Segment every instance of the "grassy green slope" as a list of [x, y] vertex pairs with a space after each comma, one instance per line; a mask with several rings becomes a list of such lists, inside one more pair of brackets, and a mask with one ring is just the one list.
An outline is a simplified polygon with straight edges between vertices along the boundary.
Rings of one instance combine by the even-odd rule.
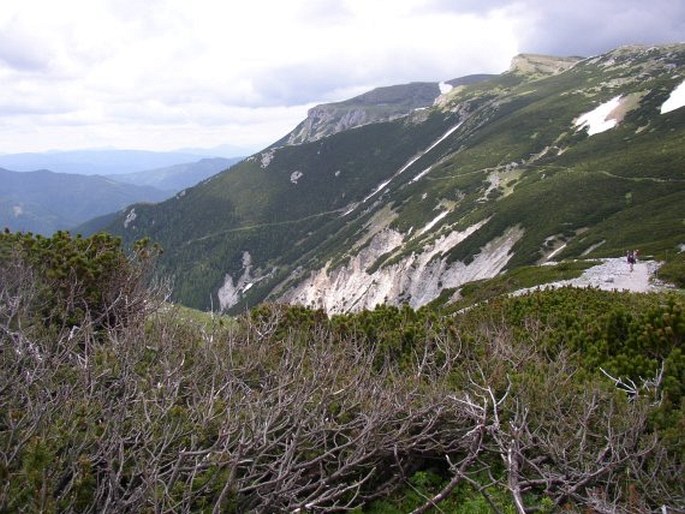
[[[135, 206], [136, 219], [125, 228], [120, 220], [109, 229], [122, 235], [130, 242], [144, 235], [160, 242], [166, 251], [161, 262], [161, 268], [175, 276], [178, 299], [193, 306], [206, 308], [212, 305], [208, 291], [217, 289], [223, 281], [225, 273], [240, 273], [243, 252], [248, 251], [256, 264], [264, 270], [271, 270], [273, 266], [289, 266], [298, 257], [299, 251], [292, 252], [293, 246], [312, 247], [310, 240], [320, 241], [322, 237], [314, 234], [332, 220], [338, 219], [351, 203], [359, 202], [377, 185], [391, 176], [420, 148], [424, 147], [444, 130], [445, 116], [438, 114], [422, 126], [423, 130], [417, 133], [415, 126], [400, 122], [369, 125], [332, 136], [322, 141], [276, 149], [268, 165], [263, 168], [260, 154], [245, 161], [174, 198], [156, 206]], [[302, 173], [295, 184], [291, 179], [295, 172]]]
[[[467, 260], [485, 244], [514, 223], [522, 224], [527, 233], [518, 246], [509, 267], [533, 263], [542, 257], [542, 241], [556, 234], [562, 239], [571, 239], [581, 230], [584, 237], [572, 240], [562, 256], [576, 256], [601, 240], [606, 242], [594, 255], [619, 253], [628, 246], [645, 245], [652, 251], [665, 251], [683, 238], [682, 215], [678, 215], [677, 206], [685, 193], [685, 131], [685, 114], [683, 108], [661, 116], [657, 110], [680, 79], [661, 75], [647, 77], [621, 88], [603, 86], [617, 79], [591, 62], [547, 79], [513, 86], [505, 100], [483, 106], [486, 115], [472, 117], [454, 139], [469, 144], [449, 156], [420, 183], [406, 188], [398, 196], [404, 200], [417, 196], [457, 201], [458, 205], [446, 222], [492, 218], [489, 223], [452, 252], [451, 259]], [[628, 95], [644, 92], [638, 107], [629, 112], [619, 127], [590, 137], [583, 131], [576, 131], [572, 123], [578, 115], [618, 94]], [[512, 180], [513, 194], [491, 201], [478, 203], [487, 185], [488, 174], [510, 162], [518, 163], [517, 176]], [[395, 225], [404, 230], [424, 222], [435, 214], [435, 202], [416, 202], [401, 210]], [[489, 198], [496, 198], [501, 191], [495, 191]]]

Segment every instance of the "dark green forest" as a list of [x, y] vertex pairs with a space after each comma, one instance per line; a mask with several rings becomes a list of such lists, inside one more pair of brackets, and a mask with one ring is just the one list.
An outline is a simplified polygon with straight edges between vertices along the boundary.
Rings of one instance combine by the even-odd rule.
[[169, 285], [154, 271], [159, 249], [143, 240], [129, 252], [112, 236], [73, 237], [63, 231], [50, 238], [4, 232], [0, 242], [0, 512], [315, 512], [400, 513], [408, 512], [511, 513], [564, 511], [609, 513], [682, 512], [685, 502], [683, 458], [685, 423], [685, 303], [682, 294], [634, 294], [567, 288], [532, 292], [519, 297], [497, 296], [457, 312], [436, 305], [418, 310], [386, 306], [358, 313], [334, 316], [300, 307], [264, 304], [233, 318], [194, 311], [168, 303]]

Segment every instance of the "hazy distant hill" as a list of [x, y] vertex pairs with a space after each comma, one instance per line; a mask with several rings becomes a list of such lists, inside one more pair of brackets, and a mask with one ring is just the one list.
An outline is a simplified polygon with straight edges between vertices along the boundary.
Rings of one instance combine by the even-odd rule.
[[383, 303], [421, 306], [433, 300], [455, 298], [464, 284], [520, 267], [566, 258], [616, 256], [638, 247], [645, 254], [672, 255], [685, 246], [682, 209], [685, 204], [685, 107], [674, 100], [684, 80], [685, 44], [656, 47], [625, 47], [588, 59], [519, 55], [508, 72], [475, 81], [451, 82], [452, 90], [439, 83], [388, 88], [310, 111], [310, 116], [277, 144], [161, 204], [131, 206], [108, 229], [132, 241], [146, 234], [166, 248], [159, 264], [174, 278], [176, 299], [194, 306], [240, 310], [265, 300], [305, 304], [336, 312], [359, 310]]
[[243, 158], [237, 157], [235, 158], [208, 158], [195, 162], [179, 164], [167, 167], [132, 173], [110, 175], [109, 178], [122, 182], [144, 186], [150, 186], [174, 193], [191, 186], [221, 171], [225, 170]]
[[88, 175], [110, 175], [136, 172], [167, 167], [183, 163], [196, 162], [207, 157], [206, 155], [199, 155], [183, 152], [157, 152], [137, 150], [75, 150], [73, 151], [56, 151], [40, 153], [24, 153], [0, 155], [0, 167], [17, 171], [30, 171], [45, 169], [61, 173], [72, 173]]
[[0, 228], [8, 227], [13, 231], [22, 231], [48, 235], [59, 229], [69, 229], [92, 218], [120, 210], [128, 205], [138, 202], [158, 202], [168, 197], [170, 193], [148, 186], [141, 186], [118, 182], [105, 177], [58, 173], [45, 170], [26, 172], [15, 172], [0, 168]]

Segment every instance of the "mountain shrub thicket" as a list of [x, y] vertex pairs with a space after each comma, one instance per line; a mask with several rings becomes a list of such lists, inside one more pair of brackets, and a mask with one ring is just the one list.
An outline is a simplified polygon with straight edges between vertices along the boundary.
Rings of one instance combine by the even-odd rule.
[[[426, 512], [436, 505], [451, 512], [511, 512], [567, 510], [574, 512], [652, 512], [684, 505], [683, 457], [683, 299], [676, 296], [623, 294], [571, 289], [535, 292], [518, 298], [495, 299], [460, 314], [386, 306], [357, 314], [328, 317], [320, 310], [265, 304], [236, 318], [194, 315], [164, 303], [146, 284], [153, 250], [141, 242], [136, 253], [126, 256], [117, 240], [104, 236], [82, 239], [63, 234], [47, 239], [17, 234], [2, 235], [0, 311], [0, 511], [83, 512]], [[132, 305], [146, 307], [139, 316], [129, 309]]]
[[146, 312], [147, 288], [159, 247], [144, 239], [134, 244], [131, 257], [126, 255], [119, 238], [103, 233], [84, 238], [80, 236], [72, 237], [68, 232], [58, 231], [51, 238], [29, 233], [12, 233], [6, 230], [0, 236], [0, 276], [5, 297], [11, 299], [12, 310], [8, 314], [15, 324], [50, 327], [71, 328], [91, 323], [95, 329], [104, 329], [129, 324], [133, 318], [142, 318]]

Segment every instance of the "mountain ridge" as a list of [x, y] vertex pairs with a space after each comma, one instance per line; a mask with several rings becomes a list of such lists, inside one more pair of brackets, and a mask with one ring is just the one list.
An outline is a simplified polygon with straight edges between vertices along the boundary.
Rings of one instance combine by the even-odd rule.
[[[586, 59], [519, 56], [507, 72], [452, 88], [427, 107], [406, 109], [401, 117], [379, 119], [287, 145], [290, 136], [302, 134], [301, 125], [277, 143], [169, 201], [159, 205], [135, 207], [135, 219], [124, 227], [125, 212], [109, 229], [129, 241], [148, 235], [167, 248], [161, 267], [176, 278], [176, 299], [196, 307], [238, 310], [265, 300], [301, 303], [335, 312], [371, 307], [379, 303], [422, 305], [450, 290], [456, 295], [463, 284], [521, 266], [566, 258], [612, 256], [636, 246], [654, 253], [672, 251], [684, 242], [678, 219], [679, 206], [685, 199], [685, 182], [682, 171], [685, 116], [683, 108], [662, 114], [659, 109], [683, 80], [680, 71], [685, 63], [684, 44], [649, 48], [624, 47]], [[603, 130], [592, 134], [577, 121], [618, 97], [622, 113]], [[349, 104], [359, 109], [359, 99]]]
[[240, 161], [242, 157], [229, 158], [215, 157], [207, 157], [194, 162], [176, 164], [169, 166], [130, 173], [124, 173], [106, 176], [116, 181], [129, 183], [141, 186], [152, 186], [169, 192], [169, 196], [198, 183], [221, 171], [228, 169], [234, 164]]
[[178, 151], [174, 152], [118, 149], [86, 149], [84, 150], [74, 150], [39, 152], [30, 152], [6, 154], [0, 154], [0, 167], [19, 172], [35, 171], [41, 169], [48, 169], [57, 173], [71, 173], [85, 175], [115, 175], [125, 173], [134, 173], [184, 163], [195, 162], [208, 156]]
[[0, 190], [0, 226], [16, 231], [31, 232], [47, 236], [58, 230], [69, 230], [89, 232], [91, 225], [98, 227], [115, 217], [117, 212], [132, 204], [141, 202], [154, 203], [162, 201], [235, 164], [240, 158], [207, 158], [199, 161], [128, 174], [118, 174], [106, 176], [55, 172], [51, 170], [11, 171], [0, 167], [0, 178], [3, 186]]
[[163, 200], [169, 196], [168, 192], [150, 186], [128, 184], [98, 175], [83, 175], [71, 173], [58, 173], [48, 170], [42, 170], [17, 172], [0, 168], [0, 182], [2, 186], [0, 193], [0, 226], [9, 228], [14, 231], [32, 232], [43, 235], [50, 235], [57, 230], [64, 230], [72, 228], [94, 217], [119, 210], [133, 203], [144, 201], [155, 202]]

